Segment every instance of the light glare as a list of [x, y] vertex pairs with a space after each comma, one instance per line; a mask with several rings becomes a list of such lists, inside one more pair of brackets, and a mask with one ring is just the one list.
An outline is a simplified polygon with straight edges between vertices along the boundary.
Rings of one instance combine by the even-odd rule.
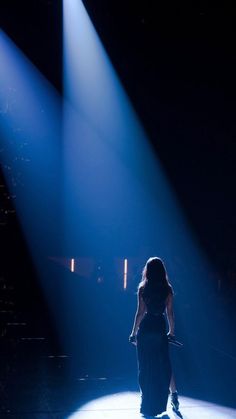
[[124, 259], [124, 279], [123, 277], [124, 285], [124, 290], [128, 289], [127, 288], [127, 282], [128, 266], [128, 260], [126, 259]]
[[73, 258], [71, 259], [70, 268], [71, 272], [74, 272], [75, 270], [75, 259]]

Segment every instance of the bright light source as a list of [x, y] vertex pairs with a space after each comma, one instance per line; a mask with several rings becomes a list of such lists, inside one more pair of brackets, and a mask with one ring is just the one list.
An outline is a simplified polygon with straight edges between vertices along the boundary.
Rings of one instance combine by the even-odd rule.
[[73, 272], [75, 271], [75, 260], [73, 257], [70, 262], [70, 271]]
[[127, 281], [128, 265], [128, 259], [124, 259], [124, 270], [123, 285], [125, 291], [127, 288]]

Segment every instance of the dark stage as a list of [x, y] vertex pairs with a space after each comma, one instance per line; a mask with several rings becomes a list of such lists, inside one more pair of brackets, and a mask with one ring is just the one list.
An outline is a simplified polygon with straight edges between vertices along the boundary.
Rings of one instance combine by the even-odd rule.
[[180, 412], [174, 413], [169, 402], [167, 407], [168, 417], [229, 419], [236, 418], [236, 338], [235, 334], [236, 262], [236, 199], [235, 190], [236, 168], [236, 94], [235, 7], [224, 4], [211, 6], [201, 1], [196, 3], [119, 0], [1, 0], [0, 7], [0, 359], [0, 417], [26, 419], [94, 419], [139, 418], [140, 399], [137, 372], [136, 350], [129, 340], [136, 308], [137, 290], [148, 257], [157, 256], [164, 261], [168, 278], [173, 288], [176, 338], [183, 343], [182, 348], [169, 344], [172, 367], [180, 399]]

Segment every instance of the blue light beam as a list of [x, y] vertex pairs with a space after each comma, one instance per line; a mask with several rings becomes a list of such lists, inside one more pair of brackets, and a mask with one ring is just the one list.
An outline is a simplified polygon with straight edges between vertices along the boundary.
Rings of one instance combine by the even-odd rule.
[[[75, 236], [80, 224], [79, 219], [83, 219], [78, 236], [85, 243], [87, 237], [97, 237], [100, 244], [112, 240], [117, 237], [122, 246], [131, 249], [137, 243], [157, 242], [157, 237], [162, 237], [161, 244], [162, 249], [167, 245], [163, 225], [176, 236], [176, 232], [185, 222], [179, 213], [178, 222], [171, 214], [178, 212], [173, 194], [168, 186], [160, 164], [155, 157], [144, 131], [118, 78], [81, 1], [64, 0], [64, 92], [68, 102], [65, 108], [64, 120], [65, 126], [65, 178], [67, 194], [67, 207], [68, 211], [67, 224], [68, 236], [75, 247], [79, 246]], [[148, 219], [153, 221], [151, 230]], [[158, 219], [158, 223], [153, 226], [154, 219]]]
[[[209, 299], [212, 294], [214, 284], [209, 284], [208, 275], [212, 269], [185, 219], [177, 199], [168, 182], [160, 163], [154, 154], [147, 137], [118, 78], [83, 5], [81, 0], [64, 0], [64, 91], [67, 102], [64, 108], [64, 149], [65, 189], [65, 223], [67, 234], [65, 248], [67, 253], [75, 255], [82, 251], [89, 255], [98, 255], [108, 259], [111, 255], [129, 256], [139, 254], [144, 258], [153, 255], [159, 255], [165, 260], [168, 272], [173, 259], [182, 261], [178, 272], [174, 271], [171, 279], [175, 289], [175, 281], [179, 283], [179, 292], [185, 304], [182, 313], [182, 328], [185, 342], [192, 339], [192, 354], [196, 352], [194, 357], [189, 354], [189, 368], [194, 370], [196, 376], [202, 367], [201, 362], [197, 354], [199, 341], [209, 340], [209, 327], [213, 328]], [[190, 336], [191, 330], [195, 330], [194, 337]], [[76, 315], [76, 305], [71, 311]]]
[[5, 34], [1, 30], [0, 35], [0, 54], [1, 58], [0, 75], [0, 111], [1, 163], [11, 196], [15, 196], [15, 204], [18, 216], [31, 249], [35, 254], [39, 253], [46, 255], [50, 252], [54, 253], [58, 243], [56, 236], [60, 225], [59, 218], [60, 150], [61, 126], [61, 111], [60, 100], [54, 89]]

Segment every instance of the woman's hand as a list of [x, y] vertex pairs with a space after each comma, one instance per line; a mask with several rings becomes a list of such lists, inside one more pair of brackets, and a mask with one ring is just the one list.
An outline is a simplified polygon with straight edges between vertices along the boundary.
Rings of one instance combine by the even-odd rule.
[[175, 336], [174, 334], [169, 332], [167, 335], [168, 341], [170, 343], [176, 345], [174, 346], [182, 347], [183, 345], [184, 344], [176, 340]]
[[167, 334], [168, 341], [171, 342], [175, 341], [175, 337], [174, 333], [169, 331]]
[[137, 344], [137, 339], [136, 335], [132, 335], [132, 333], [129, 337], [129, 342], [136, 346]]

